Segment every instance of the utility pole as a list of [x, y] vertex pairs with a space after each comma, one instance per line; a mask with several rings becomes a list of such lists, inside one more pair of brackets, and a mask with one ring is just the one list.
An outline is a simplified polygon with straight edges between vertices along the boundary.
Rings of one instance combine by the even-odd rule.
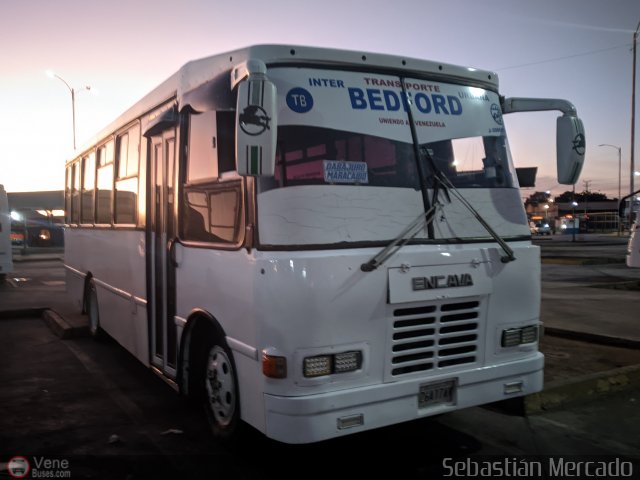
[[584, 194], [584, 215], [585, 229], [585, 233], [588, 233], [588, 215], [587, 211], [588, 201], [589, 189], [590, 183], [593, 181], [589, 180], [584, 180], [583, 183], [585, 187]]
[[[620, 202], [622, 197], [621, 194], [621, 147], [609, 144], [601, 144], [598, 146], [603, 147], [607, 146], [608, 147], [615, 148], [618, 152], [618, 201]], [[617, 216], [616, 216], [618, 228], [617, 226], [618, 236], [621, 236], [622, 224], [621, 219]]]
[[575, 208], [577, 204], [575, 200], [575, 183], [573, 184], [572, 195], [572, 242], [576, 242], [575, 228], [576, 230], [576, 219]]
[[[76, 121], [75, 104], [76, 90], [72, 87], [71, 87], [67, 81], [53, 71], [47, 71], [46, 74], [51, 78], [56, 78], [63, 82], [70, 92], [71, 96], [72, 116], [73, 147], [74, 151], [76, 150]], [[91, 87], [87, 85], [88, 86], [83, 87], [83, 90], [91, 90]]]
[[630, 195], [632, 195], [629, 200], [629, 228], [631, 232], [631, 228], [633, 217], [633, 204], [634, 182], [635, 162], [634, 158], [635, 142], [635, 108], [636, 98], [635, 100], [636, 92], [636, 53], [638, 33], [640, 29], [640, 21], [633, 35], [633, 41], [632, 45], [633, 55], [632, 82], [631, 118], [631, 140], [630, 163]]

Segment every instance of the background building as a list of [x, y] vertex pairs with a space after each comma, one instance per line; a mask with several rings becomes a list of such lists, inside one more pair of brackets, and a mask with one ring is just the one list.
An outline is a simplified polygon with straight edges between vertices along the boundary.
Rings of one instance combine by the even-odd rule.
[[28, 253], [29, 250], [44, 248], [45, 249], [60, 249], [64, 247], [63, 227], [64, 221], [64, 196], [63, 191], [24, 192], [8, 193], [8, 201], [12, 219], [11, 232], [12, 244], [14, 248], [21, 248], [23, 253]]

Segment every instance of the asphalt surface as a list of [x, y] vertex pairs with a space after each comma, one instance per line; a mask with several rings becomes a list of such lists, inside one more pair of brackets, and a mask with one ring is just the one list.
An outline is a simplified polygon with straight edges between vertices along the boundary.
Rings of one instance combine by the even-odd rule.
[[[637, 324], [640, 301], [640, 269], [629, 269], [624, 263], [627, 238], [614, 235], [592, 235], [576, 235], [576, 242], [568, 235], [540, 236], [533, 239], [540, 246], [543, 264], [542, 273], [542, 300], [541, 317], [546, 333], [541, 342], [541, 349], [546, 355], [545, 383], [579, 378], [640, 365], [640, 329]], [[65, 293], [64, 272], [61, 264], [62, 252], [43, 253], [21, 256], [14, 253], [16, 273], [8, 278], [9, 284], [0, 288], [0, 316], [38, 315], [44, 313], [43, 317], [58, 336], [66, 338], [85, 335], [87, 331], [87, 320], [68, 299]]]
[[640, 431], [640, 388], [635, 388], [565, 408], [526, 417], [508, 414], [500, 407], [467, 409], [436, 417], [310, 445], [286, 445], [271, 441], [254, 432], [248, 432], [241, 444], [231, 447], [218, 444], [210, 436], [200, 411], [181, 397], [113, 341], [98, 343], [86, 337], [61, 340], [37, 317], [0, 319], [0, 348], [4, 353], [0, 376], [3, 386], [0, 397], [3, 412], [0, 421], [0, 462], [15, 455], [68, 461], [73, 478], [111, 479], [198, 478], [278, 479], [283, 478], [380, 478], [382, 471], [392, 478], [441, 478], [444, 474], [443, 461], [448, 458], [456, 461], [552, 455], [586, 459], [602, 458], [636, 462], [635, 472], [640, 473], [640, 446], [637, 441]]
[[[73, 478], [207, 478], [228, 474], [235, 478], [348, 477], [347, 473], [379, 475], [381, 465], [395, 465], [394, 477], [415, 478], [437, 477], [442, 474], [442, 459], [494, 455], [612, 455], [640, 459], [640, 353], [637, 323], [640, 294], [640, 271], [624, 267], [624, 239], [597, 236], [574, 243], [559, 236], [534, 240], [542, 246], [542, 316], [547, 332], [540, 344], [546, 356], [545, 391], [527, 398], [523, 405], [504, 405], [463, 410], [439, 417], [351, 436], [310, 446], [289, 446], [270, 441], [251, 431], [238, 451], [212, 441], [199, 410], [177, 394], [113, 341], [98, 343], [86, 337], [86, 318], [74, 312], [65, 295], [64, 274], [59, 254], [17, 258], [9, 284], [0, 287], [0, 476], [4, 475], [2, 462], [14, 455], [41, 455], [70, 460]], [[523, 407], [528, 416], [512, 415]], [[640, 464], [635, 471], [640, 478]]]

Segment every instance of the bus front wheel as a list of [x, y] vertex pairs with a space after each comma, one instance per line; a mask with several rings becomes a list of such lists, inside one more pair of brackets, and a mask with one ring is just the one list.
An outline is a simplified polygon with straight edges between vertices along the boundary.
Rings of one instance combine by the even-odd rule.
[[204, 350], [205, 354], [202, 378], [204, 386], [202, 393], [204, 406], [208, 421], [213, 434], [217, 439], [228, 440], [235, 436], [238, 430], [239, 404], [237, 378], [232, 355], [228, 347], [220, 342], [210, 342]]

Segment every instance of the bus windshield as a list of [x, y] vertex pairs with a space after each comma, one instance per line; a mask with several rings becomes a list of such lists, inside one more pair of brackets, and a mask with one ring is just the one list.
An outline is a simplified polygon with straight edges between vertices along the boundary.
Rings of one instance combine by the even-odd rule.
[[[421, 190], [436, 188], [435, 173], [444, 174], [455, 188], [468, 189], [471, 203], [481, 202], [489, 210], [499, 203], [506, 206], [519, 202], [516, 177], [509, 151], [497, 92], [477, 87], [374, 73], [306, 68], [279, 67], [270, 69], [269, 77], [276, 84], [280, 106], [278, 113], [278, 136], [275, 177], [261, 178], [258, 183], [260, 238], [270, 244], [288, 244], [293, 240], [300, 244], [319, 244], [387, 240], [393, 238], [425, 208]], [[456, 204], [445, 205], [453, 222], [436, 230], [436, 236], [450, 238], [485, 238], [486, 232], [468, 225], [468, 212], [462, 212]], [[503, 235], [511, 236], [519, 234], [511, 225], [521, 220], [499, 219]], [[286, 193], [289, 188], [306, 186], [314, 188]], [[509, 209], [503, 206], [499, 215], [503, 216]], [[506, 193], [493, 195], [488, 192], [499, 190]], [[334, 203], [326, 202], [333, 196]]]
[[340, 184], [420, 188], [411, 132], [409, 108], [412, 114], [418, 143], [433, 160], [432, 167], [447, 175], [456, 187], [465, 188], [513, 187], [513, 176], [497, 93], [481, 88], [376, 74], [330, 70], [275, 68], [270, 71], [270, 76], [277, 85], [282, 107], [278, 117], [278, 142], [276, 180], [279, 187], [299, 185]]
[[[279, 127], [275, 179], [280, 187], [303, 185], [322, 185], [331, 184], [413, 188], [419, 190], [420, 184], [413, 144], [377, 136], [319, 127], [293, 125]], [[426, 154], [421, 160], [428, 175], [427, 181], [429, 187], [433, 186], [432, 176], [434, 168], [445, 175], [457, 188], [484, 188], [513, 187], [513, 183], [504, 136], [484, 136], [442, 140], [421, 144], [420, 147], [435, 163], [426, 162]]]

